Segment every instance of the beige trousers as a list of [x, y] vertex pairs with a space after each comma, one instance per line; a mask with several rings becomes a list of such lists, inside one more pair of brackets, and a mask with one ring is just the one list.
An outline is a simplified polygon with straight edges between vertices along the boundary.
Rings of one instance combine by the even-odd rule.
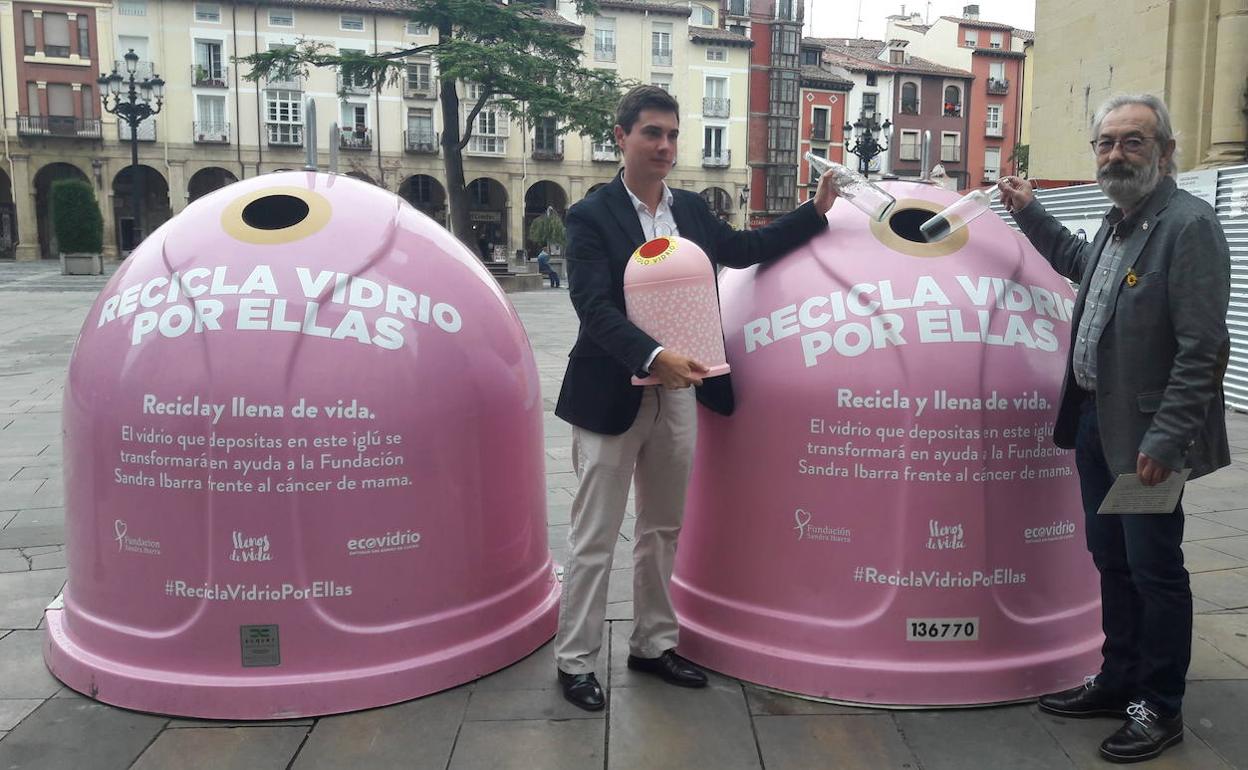
[[557, 668], [569, 674], [592, 673], [601, 646], [609, 579], [615, 547], [624, 517], [630, 484], [636, 480], [636, 521], [634, 533], [634, 628], [629, 644], [632, 655], [654, 658], [678, 644], [678, 628], [669, 589], [696, 439], [696, 401], [693, 389], [667, 390], [659, 386], [645, 387], [639, 412], [631, 427], [621, 435], [604, 435], [574, 427], [572, 460], [580, 483], [572, 507], [569, 534], [570, 551], [564, 577], [558, 628], [554, 648]]

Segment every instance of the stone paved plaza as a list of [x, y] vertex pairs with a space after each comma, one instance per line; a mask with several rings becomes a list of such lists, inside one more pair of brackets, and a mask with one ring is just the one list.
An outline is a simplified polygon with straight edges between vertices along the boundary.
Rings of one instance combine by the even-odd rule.
[[[681, 690], [629, 672], [623, 665], [631, 622], [630, 526], [626, 523], [610, 584], [609, 631], [599, 675], [610, 687], [608, 709], [592, 715], [563, 702], [556, 688], [550, 645], [500, 672], [450, 691], [385, 708], [327, 718], [240, 724], [173, 719], [119, 709], [87, 699], [61, 686], [45, 669], [41, 656], [43, 608], [60, 592], [65, 576], [60, 410], [63, 378], [76, 333], [104, 279], [60, 277], [55, 263], [28, 264], [0, 263], [0, 621], [0, 767], [88, 770], [190, 768], [416, 768], [557, 770], [561, 768], [768, 770], [846, 769], [1092, 768], [1109, 766], [1096, 757], [1097, 744], [1117, 726], [1111, 720], [1073, 721], [1042, 715], [1033, 704], [981, 709], [884, 711], [798, 700], [715, 675], [706, 691]], [[1185, 551], [1196, 598], [1194, 655], [1185, 710], [1187, 739], [1149, 768], [1248, 768], [1248, 415], [1229, 418], [1236, 465], [1188, 486]], [[551, 412], [577, 322], [564, 289], [511, 295], [534, 344], [545, 398], [549, 540], [557, 560], [563, 559], [574, 477], [569, 466], [570, 429]]]

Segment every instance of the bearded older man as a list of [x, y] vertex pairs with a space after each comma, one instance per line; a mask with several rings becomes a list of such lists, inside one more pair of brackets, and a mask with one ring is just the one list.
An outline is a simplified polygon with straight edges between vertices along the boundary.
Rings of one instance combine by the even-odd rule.
[[1119, 95], [1110, 99], [1095, 114], [1091, 139], [1100, 186], [1114, 204], [1090, 244], [1071, 234], [1036, 201], [1027, 182], [1009, 176], [999, 183], [1002, 200], [1033, 245], [1059, 273], [1080, 285], [1072, 327], [1072, 345], [1053, 439], [1059, 446], [1075, 449], [1085, 513], [1087, 546], [1100, 575], [1104, 639], [1102, 668], [1085, 685], [1039, 698], [1039, 709], [1065, 717], [1120, 717], [1126, 722], [1100, 745], [1103, 758], [1120, 763], [1153, 759], [1184, 736], [1181, 707], [1191, 650], [1192, 596], [1181, 549], [1184, 522], [1181, 504], [1169, 514], [1097, 515], [1097, 511], [1118, 474], [1136, 472], [1143, 484], [1153, 486], [1186, 467], [1194, 479], [1230, 464], [1221, 385], [1230, 347], [1225, 317], [1229, 300], [1229, 250], [1212, 207], [1175, 186], [1175, 143], [1166, 105], [1153, 95]]

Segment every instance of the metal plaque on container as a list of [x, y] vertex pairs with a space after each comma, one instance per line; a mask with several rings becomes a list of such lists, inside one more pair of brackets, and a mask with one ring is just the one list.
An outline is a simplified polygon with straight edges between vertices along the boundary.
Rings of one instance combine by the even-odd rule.
[[280, 666], [280, 653], [278, 625], [240, 625], [241, 659], [243, 667]]

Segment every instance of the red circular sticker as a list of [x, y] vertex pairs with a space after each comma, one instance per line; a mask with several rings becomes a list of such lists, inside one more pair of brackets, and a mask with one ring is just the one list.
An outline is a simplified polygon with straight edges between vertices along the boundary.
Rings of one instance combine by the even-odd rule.
[[670, 247], [670, 241], [665, 237], [660, 237], [649, 241], [641, 246], [638, 251], [641, 256], [647, 258], [652, 258], [660, 255]]

